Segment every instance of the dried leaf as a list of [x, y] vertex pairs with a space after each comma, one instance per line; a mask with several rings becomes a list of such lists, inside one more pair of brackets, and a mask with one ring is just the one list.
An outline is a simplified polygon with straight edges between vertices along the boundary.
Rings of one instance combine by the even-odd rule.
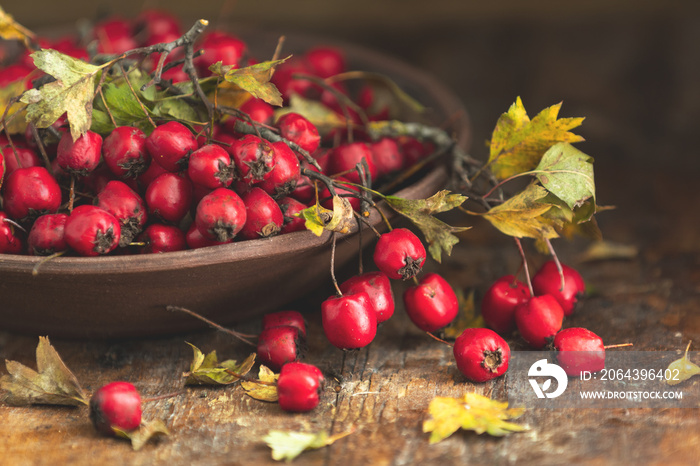
[[[12, 134], [23, 134], [27, 126], [26, 115], [26, 105], [19, 102], [14, 102], [11, 107], [7, 110], [5, 120], [6, 129]], [[0, 88], [0, 116], [4, 113], [11, 100], [21, 95], [25, 90], [25, 80], [19, 80], [8, 84]]]
[[6, 367], [9, 375], [5, 375], [0, 378], [0, 389], [7, 391], [3, 397], [3, 401], [11, 405], [22, 406], [34, 404], [45, 404], [75, 406], [88, 403], [88, 399], [75, 376], [67, 367], [49, 341], [48, 337], [40, 337], [36, 352], [37, 372], [15, 361], [6, 361]]
[[287, 431], [272, 430], [262, 439], [272, 450], [272, 459], [279, 461], [283, 460], [290, 462], [306, 450], [317, 449], [333, 444], [337, 440], [350, 434], [354, 431], [345, 432], [337, 435], [329, 436], [324, 430], [316, 433], [310, 433]]
[[154, 439], [158, 437], [171, 435], [163, 421], [159, 420], [155, 420], [150, 422], [141, 424], [138, 429], [131, 431], [125, 431], [115, 427], [112, 427], [117, 436], [130, 440], [134, 451], [141, 449], [149, 440]]
[[524, 190], [508, 199], [503, 203], [492, 208], [481, 215], [504, 234], [520, 238], [525, 237], [540, 239], [547, 239], [559, 237], [556, 227], [563, 222], [544, 216], [554, 205], [544, 200], [548, 193], [544, 188], [538, 185], [531, 184]]
[[509, 422], [507, 421], [520, 417], [524, 412], [524, 408], [508, 408], [508, 403], [497, 401], [476, 393], [466, 393], [462, 398], [437, 397], [431, 401], [428, 411], [431, 417], [423, 423], [423, 432], [431, 432], [430, 444], [437, 443], [450, 436], [459, 429], [472, 430], [479, 434], [486, 433], [493, 436], [504, 436], [514, 432], [526, 431], [527, 427]]
[[289, 57], [283, 59], [263, 62], [241, 68], [237, 68], [229, 66], [223, 66], [220, 61], [209, 68], [216, 75], [220, 76], [225, 80], [219, 86], [219, 93], [224, 94], [228, 93], [232, 94], [245, 92], [270, 104], [281, 107], [283, 104], [283, 99], [281, 94], [274, 84], [269, 82], [275, 67], [286, 61]]
[[54, 77], [55, 81], [45, 84], [40, 89], [31, 89], [25, 92], [21, 101], [28, 104], [27, 111], [27, 119], [40, 128], [46, 128], [52, 124], [62, 115], [66, 112], [72, 135], [74, 141], [91, 127], [92, 107], [96, 83], [102, 68], [63, 54], [51, 49], [46, 49], [35, 52], [31, 55], [37, 68]]
[[321, 236], [325, 230], [332, 231], [345, 234], [349, 232], [353, 225], [353, 210], [351, 205], [347, 199], [336, 195], [333, 198], [333, 210], [326, 209], [319, 205], [313, 205], [301, 211], [300, 214], [305, 220], [305, 226], [317, 236]]
[[668, 385], [676, 385], [696, 375], [700, 374], [700, 367], [688, 359], [688, 352], [692, 342], [689, 342], [683, 357], [671, 363], [666, 372], [672, 376], [666, 380]]
[[593, 166], [593, 158], [567, 143], [557, 143], [546, 151], [535, 170], [536, 177], [545, 188], [567, 204], [570, 210], [580, 206], [588, 199], [595, 198], [595, 188]]
[[429, 251], [431, 255], [437, 262], [441, 262], [442, 250], [450, 256], [452, 248], [460, 240], [453, 233], [464, 231], [470, 227], [453, 227], [436, 218], [434, 214], [448, 211], [461, 205], [467, 198], [458, 194], [453, 194], [447, 190], [442, 190], [427, 199], [410, 200], [392, 196], [385, 196], [385, 200], [390, 207], [413, 222], [422, 232], [429, 246]]
[[456, 339], [466, 328], [477, 328], [484, 327], [485, 323], [480, 311], [475, 307], [475, 293], [472, 289], [466, 297], [461, 289], [456, 289], [460, 312], [457, 317], [443, 332], [447, 339]]
[[242, 381], [240, 386], [245, 390], [246, 394], [257, 400], [271, 402], [276, 402], [278, 399], [277, 387], [276, 385], [279, 374], [275, 374], [272, 370], [261, 364], [259, 371], [258, 380], [265, 383], [260, 383], [252, 381]]
[[543, 110], [530, 121], [519, 96], [516, 101], [507, 112], [501, 115], [494, 130], [490, 144], [490, 154], [488, 162], [494, 175], [501, 179], [505, 179], [516, 174], [531, 170], [537, 166], [544, 153], [552, 146], [559, 142], [566, 142], [573, 143], [583, 141], [582, 137], [568, 131], [582, 124], [583, 118], [557, 118], [562, 103], [554, 105]]
[[25, 46], [29, 46], [30, 42], [35, 39], [35, 34], [20, 24], [16, 22], [12, 16], [4, 11], [4, 9], [0, 6], [0, 38], [7, 40], [18, 40], [23, 42]]
[[239, 364], [234, 360], [227, 360], [219, 363], [216, 351], [212, 351], [205, 356], [197, 347], [188, 342], [192, 348], [194, 353], [193, 360], [190, 366], [190, 370], [182, 375], [186, 377], [185, 385], [226, 385], [234, 383], [249, 372], [255, 363], [256, 354], [252, 352], [245, 360]]

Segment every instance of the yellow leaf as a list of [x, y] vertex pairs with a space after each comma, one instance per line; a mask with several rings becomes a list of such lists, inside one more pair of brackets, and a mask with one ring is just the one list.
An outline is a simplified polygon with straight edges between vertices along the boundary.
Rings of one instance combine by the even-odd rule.
[[23, 79], [8, 84], [0, 88], [0, 116], [7, 109], [5, 120], [5, 124], [8, 131], [12, 134], [23, 134], [27, 126], [26, 115], [26, 105], [15, 101], [9, 109], [7, 108], [13, 98], [20, 96], [25, 91], [25, 82]]
[[272, 459], [279, 461], [284, 460], [288, 462], [293, 460], [305, 450], [318, 449], [332, 444], [337, 440], [353, 433], [354, 429], [353, 430], [330, 436], [324, 430], [316, 433], [311, 433], [288, 431], [271, 430], [262, 440], [272, 449]]
[[258, 381], [242, 381], [240, 386], [245, 390], [246, 394], [257, 400], [271, 402], [275, 402], [278, 400], [278, 396], [276, 383], [280, 374], [276, 374], [264, 365], [261, 365], [259, 370]]
[[683, 357], [671, 363], [666, 372], [670, 377], [666, 379], [667, 385], [675, 385], [687, 380], [696, 375], [700, 374], [700, 367], [699, 367], [688, 359], [688, 351], [692, 342], [689, 342]]
[[23, 42], [25, 46], [29, 46], [30, 42], [35, 39], [34, 33], [15, 21], [11, 15], [7, 13], [0, 6], [0, 38], [7, 40], [19, 40]]
[[562, 222], [544, 215], [555, 206], [543, 200], [547, 195], [547, 190], [538, 185], [532, 184], [524, 190], [481, 215], [504, 234], [520, 238], [525, 237], [540, 239], [549, 239], [559, 237], [556, 228]]

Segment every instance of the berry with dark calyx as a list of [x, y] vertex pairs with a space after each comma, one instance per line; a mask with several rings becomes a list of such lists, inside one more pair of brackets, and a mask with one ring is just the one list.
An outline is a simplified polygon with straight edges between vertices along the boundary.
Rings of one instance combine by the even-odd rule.
[[33, 223], [28, 235], [27, 240], [28, 251], [30, 255], [37, 255], [46, 256], [67, 250], [68, 246], [65, 240], [65, 225], [69, 215], [62, 213], [56, 213], [54, 214], [46, 214], [39, 217]]
[[264, 329], [282, 326], [289, 326], [296, 327], [304, 338], [306, 338], [306, 323], [304, 317], [300, 312], [293, 310], [284, 310], [265, 314], [262, 319], [262, 328]]
[[319, 403], [320, 399], [320, 394], [323, 387], [324, 377], [320, 370], [316, 367], [312, 365], [300, 362], [291, 362], [282, 366], [277, 383], [278, 400], [280, 408], [285, 411], [296, 412], [305, 412], [313, 410]]
[[277, 120], [276, 125], [279, 130], [282, 137], [290, 141], [295, 143], [310, 154], [316, 151], [320, 144], [320, 136], [316, 126], [303, 116], [297, 113], [286, 113]]
[[26, 168], [44, 166], [38, 154], [33, 150], [29, 148], [16, 145], [14, 150], [9, 146], [2, 148], [2, 153], [5, 163], [5, 177], [9, 176], [14, 171], [19, 168]]
[[96, 206], [90, 205], [80, 205], [73, 210], [66, 221], [64, 233], [66, 241], [70, 248], [82, 256], [97, 256], [107, 254], [116, 248], [119, 244], [121, 230], [119, 221], [110, 213]]
[[205, 237], [200, 233], [194, 221], [192, 223], [185, 234], [185, 239], [188, 249], [196, 249], [204, 247], [215, 246], [230, 243], [232, 240], [221, 242], [216, 241]]
[[0, 211], [0, 253], [5, 254], [19, 254], [23, 252], [24, 246], [22, 239], [16, 234], [19, 229], [7, 215], [4, 211]]
[[151, 158], [150, 154], [146, 148], [146, 136], [139, 128], [127, 126], [122, 126], [114, 129], [104, 140], [102, 147], [102, 154], [105, 162], [113, 174], [120, 178], [136, 178], [144, 172], [150, 164]]
[[397, 228], [389, 232], [382, 234], [375, 247], [373, 258], [376, 266], [391, 279], [408, 279], [418, 274], [421, 270], [426, 258], [426, 250], [419, 238], [410, 230], [403, 228]]
[[157, 163], [151, 162], [143, 173], [138, 177], [138, 181], [140, 185], [146, 188], [150, 185], [153, 180], [159, 176], [164, 173], [170, 173], [162, 167]]
[[280, 141], [271, 144], [274, 151], [274, 166], [270, 173], [257, 185], [275, 199], [285, 196], [293, 192], [300, 177], [300, 166], [299, 161], [296, 155], [285, 142]]
[[532, 297], [517, 306], [515, 312], [515, 319], [518, 330], [523, 338], [529, 345], [535, 349], [541, 349], [551, 342], [554, 337], [561, 329], [564, 316], [563, 310], [556, 299], [550, 295], [537, 296]]
[[202, 198], [196, 207], [195, 222], [196, 226], [201, 235], [209, 240], [224, 243], [233, 239], [242, 229], [247, 222], [246, 206], [240, 196], [232, 190], [225, 188], [217, 188]]
[[517, 306], [530, 298], [530, 293], [526, 285], [518, 280], [512, 275], [507, 275], [496, 280], [486, 292], [483, 297], [481, 304], [481, 313], [486, 325], [501, 334], [506, 334], [512, 332], [515, 328], [515, 310]]
[[280, 231], [280, 234], [290, 233], [296, 231], [306, 231], [305, 220], [302, 216], [295, 215], [308, 207], [306, 205], [291, 197], [284, 197], [277, 202], [283, 214], [283, 224]]
[[532, 279], [533, 288], [535, 295], [541, 295], [548, 294], [554, 297], [560, 304], [566, 316], [572, 315], [579, 300], [585, 292], [585, 284], [580, 274], [573, 268], [561, 263], [563, 278], [563, 282], [555, 261], [551, 260], [543, 264]]
[[324, 79], [342, 73], [346, 71], [346, 59], [343, 51], [338, 48], [329, 46], [315, 46], [305, 52], [304, 57], [309, 66], [312, 70], [314, 74]]
[[372, 307], [371, 300], [366, 292], [353, 293], [340, 296], [331, 296], [321, 304], [322, 322], [324, 332], [329, 342], [338, 348], [345, 350], [358, 349], [369, 345], [376, 335], [377, 329], [376, 311]]
[[149, 225], [137, 238], [137, 243], [144, 243], [144, 246], [139, 246], [139, 252], [143, 254], [173, 252], [187, 249], [187, 244], [184, 232], [175, 226], [155, 223]]
[[403, 295], [405, 309], [410, 319], [417, 327], [426, 332], [434, 332], [449, 325], [457, 316], [459, 309], [458, 299], [453, 289], [445, 279], [436, 273], [428, 273], [421, 279], [419, 284], [408, 288]]
[[553, 347], [557, 351], [556, 355], [558, 363], [565, 371], [570, 376], [579, 377], [583, 371], [593, 373], [604, 369], [605, 365], [605, 349], [602, 338], [587, 329], [578, 327], [562, 329], [555, 336], [553, 342]]
[[278, 370], [287, 363], [299, 360], [305, 350], [305, 341], [298, 328], [293, 326], [275, 326], [262, 329], [258, 337], [257, 350], [257, 355], [260, 362], [274, 370]]
[[134, 238], [140, 234], [147, 220], [147, 213], [145, 204], [141, 196], [124, 183], [117, 180], [113, 180], [108, 182], [102, 190], [97, 195], [95, 204], [113, 215], [119, 220], [121, 228], [121, 233], [120, 246], [124, 247], [131, 243]]
[[241, 238], [249, 239], [265, 238], [276, 235], [279, 233], [284, 222], [284, 217], [280, 208], [276, 201], [268, 194], [260, 188], [254, 186], [250, 191], [242, 195], [242, 199], [245, 206], [247, 219], [244, 226], [240, 231]]
[[95, 428], [101, 433], [108, 436], [115, 436], [114, 427], [124, 431], [132, 431], [140, 427], [142, 414], [141, 397], [134, 385], [128, 382], [118, 381], [106, 384], [97, 390], [92, 396], [89, 403], [89, 416]]
[[230, 186], [235, 174], [235, 169], [232, 163], [230, 156], [226, 150], [220, 146], [215, 144], [207, 144], [191, 153], [187, 170], [190, 180], [195, 184], [211, 189]]
[[97, 133], [88, 130], [87, 132], [74, 141], [69, 131], [62, 136], [57, 149], [57, 162], [60, 168], [66, 172], [81, 176], [85, 176], [94, 170], [100, 162], [103, 142], [102, 137]]
[[170, 172], [178, 172], [187, 168], [188, 157], [190, 153], [198, 148], [197, 142], [191, 131], [181, 123], [174, 121], [170, 121], [157, 127], [153, 131], [146, 139], [146, 147], [153, 160], [166, 170]]
[[399, 171], [404, 167], [404, 160], [403, 155], [399, 149], [398, 145], [394, 139], [388, 137], [384, 137], [370, 145], [372, 153], [373, 162], [375, 166], [378, 179]]
[[332, 150], [329, 161], [329, 170], [330, 174], [337, 174], [342, 173], [343, 176], [353, 183], [362, 183], [356, 168], [357, 163], [367, 162], [367, 177], [372, 180], [377, 180], [377, 172], [376, 167], [373, 161], [372, 152], [369, 145], [363, 142], [354, 142], [341, 145]]
[[274, 167], [274, 156], [273, 149], [268, 142], [254, 135], [246, 135], [239, 139], [234, 141], [232, 145], [228, 148], [242, 180], [250, 184], [256, 183], [264, 179]]
[[341, 291], [345, 294], [353, 294], [362, 291], [366, 292], [377, 315], [377, 324], [381, 323], [387, 320], [393, 315], [395, 308], [395, 304], [394, 297], [389, 278], [382, 272], [378, 271], [374, 271], [351, 277], [339, 286]]
[[469, 381], [479, 383], [484, 382], [503, 375], [508, 369], [510, 357], [510, 348], [506, 341], [495, 332], [485, 328], [466, 328], [454, 342], [453, 351], [457, 367], [462, 374], [466, 376]]
[[47, 213], [56, 213], [61, 204], [61, 188], [45, 167], [30, 167], [28, 168], [20, 168], [12, 172], [4, 182], [4, 208], [7, 215], [18, 222], [31, 222], [40, 215]]
[[193, 188], [191, 182], [186, 178], [170, 172], [167, 172], [160, 175], [149, 184], [146, 190], [145, 199], [148, 209], [148, 213], [158, 218], [167, 223], [177, 224], [183, 219], [190, 209], [193, 197]]

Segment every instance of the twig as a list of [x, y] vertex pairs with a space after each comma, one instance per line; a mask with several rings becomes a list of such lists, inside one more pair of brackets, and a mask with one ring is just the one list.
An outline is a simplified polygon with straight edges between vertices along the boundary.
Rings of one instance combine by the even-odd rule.
[[247, 338], [253, 338], [256, 336], [240, 333], [235, 331], [224, 327], [192, 311], [183, 307], [171, 305], [169, 305], [165, 308], [170, 311], [177, 311], [185, 313], [198, 319], [206, 323], [210, 326], [214, 328], [230, 335], [252, 346], [257, 346]]

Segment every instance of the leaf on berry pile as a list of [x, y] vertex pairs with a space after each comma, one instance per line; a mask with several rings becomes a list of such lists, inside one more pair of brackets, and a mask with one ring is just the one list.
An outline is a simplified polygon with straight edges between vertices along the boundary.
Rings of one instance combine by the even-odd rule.
[[696, 375], [700, 374], [700, 367], [688, 359], [688, 352], [692, 342], [689, 342], [683, 357], [671, 363], [668, 367], [666, 373], [672, 377], [666, 379], [667, 385], [675, 385], [687, 380]]
[[285, 114], [290, 113], [296, 113], [302, 115], [318, 129], [321, 134], [326, 134], [330, 129], [346, 125], [344, 118], [336, 112], [320, 102], [312, 99], [306, 99], [295, 94], [291, 94], [289, 102], [289, 105], [283, 107], [275, 110], [274, 119], [276, 121]]
[[234, 360], [227, 360], [219, 363], [216, 351], [212, 351], [205, 356], [197, 347], [188, 342], [186, 343], [192, 347], [194, 354], [193, 359], [189, 371], [182, 374], [186, 378], [185, 385], [226, 385], [234, 383], [249, 372], [255, 363], [256, 354], [252, 353], [240, 364]]
[[153, 112], [156, 116], [173, 118], [182, 122], [187, 122], [192, 123], [201, 122], [202, 118], [198, 114], [196, 108], [191, 105], [182, 99], [176, 98], [169, 98], [171, 99], [160, 100], [154, 107]]
[[595, 198], [595, 189], [593, 165], [593, 158], [567, 143], [557, 143], [545, 152], [534, 171], [535, 175], [543, 186], [549, 191], [567, 204], [572, 209], [581, 206], [583, 202], [591, 198]]
[[138, 429], [131, 431], [125, 431], [116, 427], [111, 427], [117, 436], [130, 440], [134, 451], [140, 450], [149, 440], [164, 436], [171, 435], [165, 424], [162, 420], [153, 420], [153, 421], [141, 424]]
[[505, 179], [514, 175], [531, 170], [537, 166], [544, 153], [553, 145], [559, 142], [566, 142], [573, 143], [583, 141], [582, 137], [568, 131], [581, 125], [583, 118], [557, 118], [562, 103], [554, 105], [543, 110], [531, 120], [528, 116], [519, 96], [516, 101], [506, 113], [502, 114], [497, 123], [490, 142], [490, 153], [488, 162], [494, 175], [500, 179]]
[[353, 430], [330, 436], [324, 431], [312, 433], [272, 430], [262, 439], [272, 450], [272, 458], [277, 461], [284, 461], [290, 462], [296, 458], [302, 453], [307, 450], [319, 449], [332, 444], [336, 441], [353, 433], [354, 429]]
[[7, 108], [13, 98], [19, 97], [25, 90], [25, 85], [23, 80], [19, 80], [8, 84], [0, 88], [0, 115], [5, 114], [5, 120], [4, 127], [12, 134], [22, 134], [26, 129], [27, 124], [26, 117], [26, 105], [17, 101], [13, 102], [9, 109]]
[[74, 374], [69, 370], [49, 341], [48, 337], [40, 337], [36, 352], [37, 372], [16, 361], [6, 361], [6, 367], [9, 374], [0, 377], [0, 389], [6, 391], [2, 398], [4, 402], [11, 405], [20, 406], [35, 404], [45, 404], [75, 406], [88, 405], [87, 397]]
[[[275, 67], [285, 62], [289, 57], [283, 59], [267, 61], [240, 68], [229, 66], [222, 66], [222, 62], [215, 63], [208, 69], [225, 80], [219, 86], [219, 98], [225, 98], [225, 94], [234, 95], [245, 92], [270, 104], [281, 107], [283, 104], [283, 99], [280, 92], [274, 84], [270, 82]], [[248, 97], [244, 97], [241, 103], [245, 102]]]
[[347, 199], [337, 195], [333, 197], [333, 209], [332, 211], [317, 204], [309, 207], [303, 210], [299, 213], [305, 220], [305, 226], [317, 236], [321, 236], [325, 230], [332, 231], [344, 234], [349, 232], [353, 225], [353, 218], [354, 216], [352, 207]]
[[0, 38], [7, 40], [18, 40], [23, 42], [28, 48], [31, 41], [35, 39], [34, 33], [29, 30], [14, 20], [14, 19], [10, 14], [6, 13], [2, 7], [0, 7]]
[[509, 420], [517, 418], [524, 413], [524, 408], [508, 408], [508, 403], [497, 401], [476, 393], [466, 393], [462, 398], [440, 397], [434, 398], [430, 403], [428, 410], [431, 417], [423, 422], [423, 433], [431, 432], [430, 443], [432, 444], [440, 442], [450, 436], [459, 429], [472, 430], [479, 434], [486, 433], [493, 436], [504, 436], [514, 432], [528, 431], [528, 427], [510, 422]]
[[470, 227], [453, 227], [436, 218], [434, 214], [448, 211], [461, 205], [468, 198], [459, 194], [454, 194], [447, 190], [442, 190], [427, 199], [405, 199], [394, 196], [386, 196], [384, 199], [393, 210], [411, 220], [422, 232], [429, 246], [429, 251], [431, 255], [437, 262], [441, 262], [441, 255], [443, 251], [450, 255], [453, 247], [459, 240], [453, 233], [464, 231]]
[[241, 387], [245, 390], [246, 394], [259, 401], [274, 402], [278, 401], [277, 385], [276, 385], [279, 375], [275, 373], [264, 365], [261, 365], [259, 370], [258, 381], [251, 381], [247, 380], [241, 381]]
[[27, 120], [33, 123], [40, 128], [46, 128], [52, 124], [62, 115], [66, 112], [73, 140], [75, 140], [86, 132], [91, 127], [92, 104], [95, 92], [95, 85], [103, 67], [90, 64], [51, 49], [44, 49], [31, 54], [36, 67], [55, 78], [55, 81], [45, 84], [38, 89], [30, 89], [23, 94], [21, 101], [28, 104], [27, 111]]
[[464, 293], [460, 288], [455, 290], [458, 300], [460, 311], [456, 319], [447, 327], [443, 331], [445, 338], [451, 340], [456, 339], [466, 328], [480, 328], [486, 326], [481, 313], [476, 309], [474, 296], [475, 296], [473, 288], [466, 297]]

